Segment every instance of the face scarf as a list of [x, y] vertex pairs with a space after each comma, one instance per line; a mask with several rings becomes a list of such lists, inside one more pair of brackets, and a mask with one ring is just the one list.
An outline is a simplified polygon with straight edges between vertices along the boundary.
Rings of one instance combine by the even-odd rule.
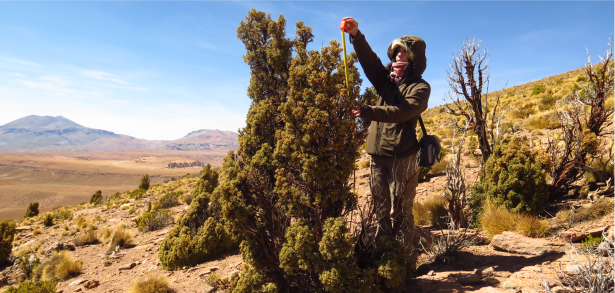
[[392, 63], [392, 71], [389, 76], [391, 79], [395, 80], [396, 84], [397, 82], [398, 84], [403, 77], [405, 72], [405, 69], [409, 63], [407, 62], [403, 62], [399, 61], [401, 62], [396, 62]]

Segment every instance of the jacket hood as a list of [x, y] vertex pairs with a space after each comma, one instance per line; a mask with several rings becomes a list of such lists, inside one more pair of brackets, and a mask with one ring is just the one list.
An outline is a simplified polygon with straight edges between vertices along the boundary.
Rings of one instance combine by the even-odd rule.
[[[403, 78], [409, 78], [413, 79], [417, 78], [421, 78], [423, 72], [425, 71], [427, 63], [427, 59], [425, 53], [426, 48], [426, 44], [424, 40], [419, 37], [410, 35], [406, 35], [398, 39], [393, 40], [389, 46], [387, 53], [388, 57], [392, 60], [395, 59], [393, 55], [396, 47], [400, 46], [405, 47], [406, 51], [411, 52], [410, 56], [410, 60], [411, 64], [406, 68], [406, 76]], [[389, 71], [392, 64], [389, 64]]]

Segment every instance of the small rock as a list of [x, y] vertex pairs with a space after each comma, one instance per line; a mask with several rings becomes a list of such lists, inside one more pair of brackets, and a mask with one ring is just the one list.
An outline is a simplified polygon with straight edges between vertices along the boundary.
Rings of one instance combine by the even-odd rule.
[[370, 175], [370, 173], [364, 173], [362, 174], [358, 174], [357, 177], [360, 178], [368, 178]]
[[494, 268], [490, 266], [485, 266], [477, 268], [474, 273], [479, 275], [483, 277], [488, 277], [492, 276], [494, 272]]
[[481, 275], [477, 274], [466, 274], [468, 275], [464, 275], [458, 278], [458, 282], [462, 284], [474, 284], [482, 281], [482, 279]]
[[73, 287], [84, 283], [88, 281], [84, 279], [79, 279], [77, 280], [76, 280], [72, 282], [67, 286], [72, 287]]
[[431, 276], [435, 276], [437, 274], [432, 270], [428, 272], [427, 275]]
[[239, 272], [238, 270], [234, 270], [230, 272], [229, 271], [228, 275], [232, 275], [231, 276], [236, 273], [240, 273]]
[[207, 293], [212, 293], [217, 291], [218, 290], [214, 287], [212, 287], [210, 288], [205, 290], [204, 292]]
[[73, 292], [81, 292], [84, 290], [82, 288], [78, 288]]
[[97, 287], [99, 285], [99, 281], [95, 280], [93, 280], [85, 282], [84, 287], [87, 289], [91, 289]]
[[554, 293], [570, 293], [574, 292], [574, 290], [568, 287], [560, 286], [556, 286], [550, 289]]
[[210, 274], [211, 274], [212, 271], [207, 271], [205, 272], [204, 272], [200, 274], [199, 273], [199, 277], [203, 278]]
[[209, 269], [208, 267], [209, 271], [213, 271], [211, 272], [219, 270], [219, 267], [213, 266], [215, 267], [209, 267]]
[[182, 269], [182, 270], [186, 270], [188, 267], [187, 266], [183, 266]]
[[118, 268], [119, 271], [125, 270], [129, 270], [135, 267], [136, 265], [136, 263], [128, 263], [130, 264], [126, 264]]
[[21, 227], [17, 227], [14, 229], [18, 232], [24, 231], [28, 231], [32, 229], [32, 226], [19, 226]]
[[188, 268], [187, 273], [190, 273], [195, 271], [199, 268], [193, 267], [189, 269]]
[[43, 254], [48, 255], [52, 253], [53, 252], [55, 252], [63, 250], [69, 250], [73, 251], [75, 250], [75, 246], [74, 245], [60, 242], [56, 242], [45, 250]]
[[497, 285], [501, 282], [498, 279], [489, 277], [490, 278], [486, 278], [485, 281], [490, 285]]

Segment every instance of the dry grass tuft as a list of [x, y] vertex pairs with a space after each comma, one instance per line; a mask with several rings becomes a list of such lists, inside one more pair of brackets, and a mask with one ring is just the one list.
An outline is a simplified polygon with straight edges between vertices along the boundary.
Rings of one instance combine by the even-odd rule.
[[111, 254], [117, 247], [124, 248], [129, 247], [133, 244], [133, 240], [132, 233], [125, 228], [124, 225], [118, 225], [113, 233], [113, 235], [110, 242], [109, 249], [106, 254]]
[[490, 238], [505, 231], [514, 231], [517, 225], [518, 215], [517, 215], [504, 207], [497, 206], [490, 201], [486, 200], [484, 205], [482, 214], [480, 215], [479, 222], [482, 228], [483, 229], [488, 232]]
[[368, 168], [370, 165], [370, 160], [362, 160], [357, 163], [358, 168]]
[[80, 274], [82, 269], [83, 263], [80, 261], [75, 261], [68, 251], [61, 251], [53, 254], [51, 258], [46, 260], [41, 264], [35, 268], [34, 273], [36, 279], [49, 280], [55, 281], [60, 280], [65, 280]]
[[593, 205], [586, 207], [581, 207], [577, 209], [570, 209], [561, 211], [556, 214], [555, 219], [560, 225], [566, 225], [570, 227], [577, 223], [595, 220], [597, 220], [612, 212], [614, 209], [614, 200], [611, 198], [602, 198]]
[[90, 231], [77, 235], [74, 240], [75, 246], [81, 246], [93, 244], [96, 244], [100, 242], [95, 231], [90, 230]]
[[483, 229], [488, 232], [490, 238], [505, 231], [514, 231], [529, 237], [539, 238], [541, 237], [545, 237], [549, 231], [550, 226], [548, 221], [534, 216], [524, 215], [518, 215], [504, 207], [493, 204], [487, 199], [483, 207], [483, 212], [480, 216], [479, 221], [482, 228]]
[[413, 212], [414, 219], [415, 225], [426, 225], [430, 224], [430, 214], [429, 212], [423, 203], [417, 201], [413, 206], [412, 212]]
[[529, 216], [524, 215], [520, 216], [519, 215], [516, 231], [524, 235], [529, 237], [540, 238], [546, 236], [550, 228], [549, 221], [533, 216]]
[[445, 201], [440, 195], [434, 194], [425, 200], [423, 204], [429, 213], [431, 225], [442, 226], [446, 224], [446, 217], [449, 215], [445, 207]]
[[162, 293], [173, 292], [170, 288], [170, 283], [167, 278], [161, 275], [151, 273], [142, 277], [132, 284], [128, 293]]
[[106, 240], [113, 236], [113, 229], [108, 227], [106, 227], [101, 230], [99, 235], [99, 239], [103, 239]]

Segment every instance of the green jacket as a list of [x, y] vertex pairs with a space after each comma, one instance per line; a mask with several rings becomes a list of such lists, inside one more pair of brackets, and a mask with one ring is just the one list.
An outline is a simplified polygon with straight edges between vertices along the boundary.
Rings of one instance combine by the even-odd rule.
[[418, 149], [418, 143], [415, 130], [419, 116], [428, 106], [428, 101], [431, 90], [430, 85], [422, 79], [422, 74], [426, 68], [425, 43], [421, 38], [414, 36], [405, 36], [401, 38], [414, 55], [414, 60], [407, 66], [404, 76], [397, 85], [389, 76], [391, 69], [391, 64], [384, 66], [377, 55], [372, 50], [360, 30], [355, 37], [350, 36], [350, 40], [353, 45], [365, 74], [374, 87], [379, 97], [375, 106], [365, 106], [361, 107], [361, 117], [371, 121], [367, 139], [367, 154], [388, 157], [404, 157], [416, 153]]

